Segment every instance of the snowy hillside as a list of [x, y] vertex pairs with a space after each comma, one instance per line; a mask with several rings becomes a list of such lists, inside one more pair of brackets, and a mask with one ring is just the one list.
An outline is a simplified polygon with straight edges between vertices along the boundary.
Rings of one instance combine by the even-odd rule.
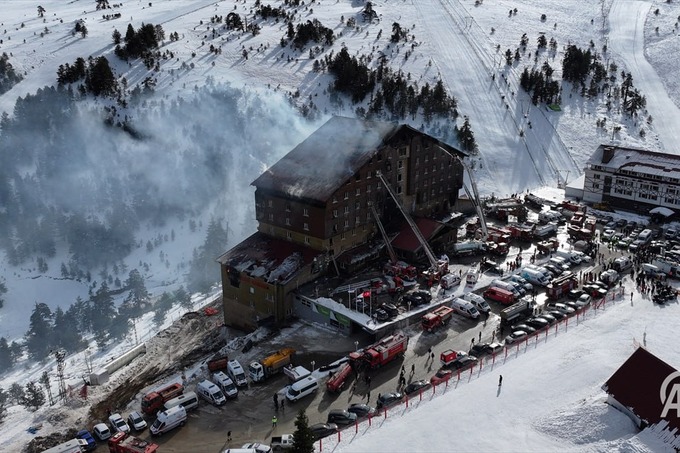
[[[58, 66], [83, 58], [105, 56], [118, 77], [126, 80], [128, 94], [146, 81], [153, 81], [153, 93], [138, 110], [117, 108], [116, 119], [122, 121], [129, 112], [151, 139], [143, 146], [131, 139], [118, 140], [97, 117], [84, 120], [78, 139], [99, 164], [93, 178], [114, 170], [106, 166], [107, 151], [117, 151], [157, 184], [153, 196], [188, 205], [183, 186], [165, 174], [161, 164], [173, 160], [165, 150], [204, 149], [204, 142], [193, 142], [185, 132], [201, 129], [220, 156], [230, 158], [227, 190], [196, 217], [201, 226], [193, 231], [186, 218], [164, 226], [143, 224], [135, 237], [137, 245], [126, 261], [129, 269], [148, 264], [147, 287], [154, 295], [182, 284], [192, 252], [205, 238], [207, 222], [216, 214], [230, 220], [231, 237], [224, 250], [255, 230], [251, 181], [333, 114], [352, 116], [369, 101], [353, 105], [348, 99], [330, 95], [331, 74], [314, 71], [314, 62], [338, 53], [344, 46], [352, 56], [363, 57], [375, 68], [382, 59], [395, 71], [400, 71], [420, 87], [441, 81], [458, 102], [459, 118], [427, 125], [422, 116], [403, 120], [457, 146], [453, 128], [468, 116], [480, 151], [471, 160], [481, 194], [506, 195], [574, 180], [597, 145], [610, 142], [672, 153], [677, 152], [680, 99], [677, 56], [680, 52], [678, 3], [655, 0], [503, 0], [408, 0], [371, 2], [378, 18], [367, 22], [362, 14], [367, 2], [359, 0], [335, 0], [271, 2], [291, 14], [296, 25], [315, 19], [334, 32], [334, 45], [310, 44], [300, 50], [280, 45], [288, 30], [284, 20], [255, 18], [256, 0], [230, 1], [168, 0], [111, 2], [111, 9], [97, 10], [95, 1], [44, 2], [44, 17], [39, 17], [36, 4], [23, 1], [0, 0], [0, 50], [24, 79], [0, 97], [0, 111], [13, 115], [16, 99], [56, 83]], [[607, 63], [632, 74], [635, 86], [647, 98], [646, 110], [631, 118], [621, 113], [616, 100], [608, 111], [605, 97], [582, 97], [579, 89], [564, 83], [559, 112], [533, 105], [519, 85], [522, 70], [549, 64], [559, 79], [565, 48], [570, 44], [594, 50]], [[77, 296], [88, 297], [88, 284], [60, 278], [59, 266], [69, 255], [61, 243], [56, 257], [49, 261], [49, 272], [39, 275], [35, 263], [10, 267], [6, 256], [0, 256], [0, 274], [9, 289], [0, 313], [0, 336], [19, 339], [28, 328], [28, 317], [36, 301], [66, 308]], [[252, 113], [247, 132], [251, 146], [232, 146], [227, 139], [212, 143], [212, 130], [225, 135], [244, 128], [234, 121], [218, 95], [213, 106], [196, 105], [164, 124], [152, 112], [181, 98], [191, 104], [207, 86], [219, 92], [238, 90], [239, 108]], [[122, 61], [115, 56], [112, 35], [117, 28], [123, 35], [129, 23], [136, 29], [146, 23], [162, 25], [166, 36], [159, 49], [166, 54], [156, 70], [146, 68], [141, 60]], [[213, 18], [234, 13], [259, 27], [258, 33], [230, 29]], [[178, 238], [149, 253], [143, 244], [174, 231]], [[525, 33], [529, 42], [510, 65], [505, 64], [505, 50], [515, 53]], [[557, 42], [555, 52], [536, 49], [540, 35]], [[389, 41], [395, 23], [406, 31], [407, 39], [396, 44]], [[100, 98], [82, 103], [98, 110], [114, 102]], [[592, 386], [578, 391], [586, 400], [598, 394]], [[621, 346], [609, 360], [618, 363], [628, 349]], [[28, 131], [23, 145], [29, 145], [41, 131]], [[76, 22], [87, 26], [87, 36], [73, 32]], [[561, 402], [568, 412], [575, 403], [571, 400]], [[195, 162], [206, 162], [206, 154], [196, 154]], [[485, 376], [468, 387], [483, 386]], [[509, 366], [525, 366], [521, 357]], [[665, 357], [671, 364], [680, 362], [676, 357]], [[606, 117], [605, 128], [595, 124]]]

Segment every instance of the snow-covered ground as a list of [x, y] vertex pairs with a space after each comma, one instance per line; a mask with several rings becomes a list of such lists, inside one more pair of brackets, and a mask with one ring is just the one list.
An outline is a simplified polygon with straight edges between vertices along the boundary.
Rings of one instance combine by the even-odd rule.
[[[606, 393], [600, 388], [638, 346], [644, 343], [651, 352], [674, 367], [680, 365], [680, 351], [673, 347], [680, 304], [675, 303], [659, 306], [635, 290], [631, 279], [628, 275], [624, 281], [624, 297], [600, 311], [590, 311], [586, 320], [577, 324], [573, 318], [566, 331], [561, 329], [510, 350], [507, 357], [472, 373], [464, 373], [459, 383], [452, 382], [446, 390], [440, 389], [434, 398], [428, 391], [420, 403], [415, 397], [407, 410], [404, 405], [390, 411], [387, 420], [374, 420], [371, 429], [362, 424], [356, 437], [353, 430], [345, 432], [338, 447], [334, 436], [327, 439], [324, 451], [361, 452], [428, 451], [558, 451], [604, 452], [608, 451], [651, 452], [674, 451], [655, 437], [644, 431], [640, 434], [628, 416], [605, 404]], [[503, 378], [502, 386], [497, 386], [501, 374]], [[631, 302], [629, 295], [632, 290], [635, 295]]]
[[[432, 0], [373, 1], [381, 21], [367, 24], [358, 16], [365, 3], [346, 0], [320, 0], [297, 9], [303, 19], [316, 18], [341, 35], [331, 50], [347, 45], [351, 55], [388, 53], [394, 65], [423, 84], [441, 77], [458, 101], [460, 115], [469, 115], [479, 148], [475, 176], [481, 193], [501, 195], [554, 186], [560, 179], [574, 179], [598, 144], [611, 142], [673, 153], [677, 152], [680, 94], [678, 74], [678, 9], [677, 2], [612, 0], [518, 0], [514, 1]], [[632, 305], [620, 302], [592, 319], [540, 345], [436, 399], [386, 422], [383, 427], [340, 447], [348, 451], [394, 451], [427, 449], [486, 450], [596, 450], [657, 451], [662, 448], [644, 434], [639, 436], [623, 416], [603, 405], [599, 386], [632, 351], [633, 337], [639, 341], [646, 330], [648, 348], [674, 366], [680, 362], [671, 347], [675, 304], [660, 309], [638, 296]], [[7, 52], [12, 63], [26, 78], [0, 98], [0, 110], [11, 113], [17, 97], [55, 83], [57, 66], [80, 57], [106, 55], [120, 76], [125, 76], [131, 87], [150, 74], [158, 78], [157, 96], [190, 96], [193, 87], [215, 82], [267, 92], [263, 99], [271, 109], [285, 114], [283, 95], [300, 90], [300, 99], [312, 100], [322, 117], [336, 112], [351, 116], [354, 106], [330, 104], [323, 95], [330, 76], [313, 72], [307, 49], [300, 54], [278, 47], [286, 24], [267, 21], [258, 36], [222, 31], [212, 38], [210, 17], [234, 11], [251, 15], [254, 2], [176, 0], [130, 1], [106, 13], [122, 12], [122, 18], [105, 21], [92, 0], [45, 3], [46, 19], [38, 18], [35, 3], [5, 0], [0, 2], [0, 52]], [[527, 56], [511, 69], [501, 64], [504, 50], [517, 48], [523, 32], [529, 37], [528, 51], [535, 52], [538, 34], [558, 40], [558, 56], [547, 58], [558, 74], [562, 71], [559, 56], [569, 42], [585, 49], [592, 40], [596, 52], [609, 47], [604, 59], [633, 74], [634, 84], [647, 98], [648, 111], [631, 121], [607, 110], [601, 102], [583, 98], [565, 88], [559, 113], [532, 106], [517, 84]], [[33, 302], [70, 301], [88, 290], [50, 275], [36, 278], [35, 270], [10, 268], [3, 260], [0, 269], [10, 291], [0, 319], [0, 335], [15, 338], [25, 332]], [[182, 38], [177, 42], [164, 41], [162, 50], [174, 51], [176, 58], [162, 64], [160, 73], [150, 73], [140, 64], [129, 65], [113, 57], [112, 29], [123, 31], [129, 22], [136, 28], [143, 23], [162, 24], [167, 34], [177, 31]], [[172, 288], [183, 275], [177, 264], [204, 238], [204, 231], [190, 232], [175, 226], [185, 247], [164, 247], [165, 254], [173, 253], [171, 267], [154, 266], [152, 289]], [[41, 416], [12, 406], [0, 436], [0, 450], [17, 451], [30, 436], [13, 433]], [[33, 366], [3, 378], [0, 387], [37, 378], [43, 367]], [[389, 36], [396, 21], [414, 37], [407, 46], [389, 45]], [[84, 19], [90, 33], [85, 39], [71, 34], [76, 19]], [[158, 249], [148, 258], [141, 249], [129, 262], [157, 260]], [[96, 351], [95, 355], [102, 363], [119, 351]], [[595, 128], [595, 120], [607, 116], [609, 130]], [[211, 42], [223, 50], [218, 56], [207, 52]], [[497, 395], [497, 374], [505, 376], [502, 391]], [[354, 30], [345, 25], [348, 17], [358, 18]], [[139, 239], [154, 238], [156, 231], [141, 232]], [[622, 125], [622, 134], [612, 136], [611, 126]], [[144, 327], [143, 340], [153, 335], [152, 327]], [[84, 361], [68, 358], [75, 369]], [[182, 63], [194, 63], [193, 69], [182, 69]], [[249, 49], [249, 59], [243, 59], [242, 49]], [[59, 257], [49, 268], [58, 270]]]

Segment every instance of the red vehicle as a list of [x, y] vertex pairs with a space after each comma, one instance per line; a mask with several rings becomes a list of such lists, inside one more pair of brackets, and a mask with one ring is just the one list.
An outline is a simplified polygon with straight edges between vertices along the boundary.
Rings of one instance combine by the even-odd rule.
[[157, 391], [151, 392], [145, 395], [142, 400], [141, 407], [143, 412], [148, 415], [155, 415], [165, 402], [182, 394], [184, 389], [183, 385], [178, 383], [173, 383]]
[[350, 353], [349, 358], [356, 370], [361, 370], [365, 368], [376, 369], [390, 362], [398, 357], [403, 356], [407, 348], [409, 337], [402, 332], [397, 332], [362, 350]]
[[515, 301], [515, 297], [513, 293], [509, 291], [502, 288], [495, 287], [491, 287], [483, 292], [483, 296], [488, 299], [498, 302], [504, 305], [512, 305]]
[[467, 355], [467, 353], [460, 351], [455, 351], [450, 349], [443, 351], [440, 355], [440, 361], [443, 366], [448, 366], [456, 360], [462, 357]]
[[352, 368], [350, 363], [346, 363], [340, 366], [338, 371], [332, 374], [329, 378], [326, 384], [327, 386], [327, 390], [331, 392], [340, 392], [342, 389], [347, 379], [352, 373]]
[[451, 307], [445, 306], [441, 306], [429, 313], [428, 313], [422, 317], [422, 326], [424, 331], [431, 332], [440, 327], [446, 326], [452, 318], [454, 311]]
[[109, 453], [155, 453], [158, 448], [157, 444], [140, 439], [123, 432], [116, 432], [108, 441]]
[[207, 362], [207, 365], [210, 372], [214, 372], [224, 370], [226, 370], [228, 362], [229, 361], [228, 356], [225, 355]]
[[556, 278], [546, 287], [547, 297], [552, 300], [557, 300], [564, 296], [570, 291], [578, 286], [578, 282], [575, 276], [571, 273], [567, 273]]
[[431, 377], [430, 382], [432, 386], [435, 386], [447, 381], [452, 377], [453, 371], [451, 370], [441, 369], [440, 368], [435, 375]]

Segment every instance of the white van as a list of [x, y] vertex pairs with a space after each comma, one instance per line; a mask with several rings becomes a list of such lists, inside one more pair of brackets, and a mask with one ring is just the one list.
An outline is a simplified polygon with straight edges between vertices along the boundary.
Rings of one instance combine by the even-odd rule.
[[578, 254], [564, 250], [558, 250], [555, 252], [555, 256], [558, 257], [563, 258], [567, 260], [573, 265], [577, 265], [581, 264], [581, 258]]
[[227, 372], [230, 377], [237, 386], [240, 387], [247, 386], [247, 381], [245, 372], [240, 363], [236, 360], [229, 360], [227, 367]]
[[236, 398], [238, 395], [238, 390], [231, 379], [222, 371], [219, 371], [212, 374], [212, 381], [220, 387], [227, 398]]
[[303, 378], [289, 386], [286, 393], [286, 397], [289, 401], [293, 402], [313, 393], [318, 389], [319, 385], [317, 379], [311, 376], [306, 376], [308, 377]]
[[456, 298], [452, 300], [451, 306], [455, 312], [472, 319], [478, 319], [480, 316], [480, 312], [473, 306], [471, 302], [465, 300], [460, 298]]
[[[552, 280], [553, 276], [551, 272], [543, 266], [538, 266], [534, 264], [529, 264], [525, 266], [525, 269], [530, 269], [535, 270], [541, 273], [545, 276], [548, 281], [548, 282]], [[526, 278], [523, 274], [522, 277]], [[526, 279], [532, 283], [531, 281]]]
[[167, 409], [158, 413], [157, 418], [151, 426], [150, 431], [151, 435], [158, 436], [171, 430], [178, 426], [182, 426], [186, 423], [187, 417], [186, 411], [184, 407], [179, 405], [168, 409]]
[[463, 299], [469, 301], [476, 309], [482, 313], [489, 313], [491, 309], [489, 305], [483, 296], [477, 294], [472, 292], [467, 292], [463, 297]]
[[650, 242], [652, 238], [653, 233], [651, 229], [644, 229], [637, 237], [638, 240], [642, 240], [646, 244]]
[[541, 224], [546, 224], [552, 222], [562, 223], [566, 219], [564, 219], [563, 215], [558, 212], [554, 211], [543, 211], [538, 214], [538, 219]]
[[538, 286], [547, 286], [551, 281], [540, 271], [535, 269], [525, 268], [521, 272], [521, 276], [529, 282]]
[[220, 406], [226, 403], [226, 397], [218, 386], [214, 383], [208, 380], [203, 380], [197, 384], [196, 389], [196, 393], [210, 403], [217, 406]]
[[70, 440], [43, 451], [43, 453], [79, 453], [83, 452], [87, 450], [88, 445], [87, 440], [76, 438]]
[[494, 279], [489, 286], [504, 289], [510, 292], [512, 292], [516, 299], [520, 299], [522, 295], [516, 287], [512, 283], [498, 279]]
[[460, 276], [455, 274], [450, 273], [441, 277], [440, 282], [441, 288], [445, 289], [450, 289], [460, 284], [461, 280]]
[[164, 405], [164, 409], [168, 410], [177, 406], [181, 406], [187, 411], [198, 407], [198, 397], [195, 392], [186, 392], [179, 396], [168, 401]]

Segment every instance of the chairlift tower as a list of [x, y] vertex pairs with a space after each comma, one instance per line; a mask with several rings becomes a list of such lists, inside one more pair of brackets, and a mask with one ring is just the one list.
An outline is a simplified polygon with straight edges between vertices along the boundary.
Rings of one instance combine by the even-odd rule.
[[66, 352], [62, 349], [54, 351], [54, 353], [57, 363], [57, 372], [59, 391], [59, 398], [63, 400], [66, 396], [66, 389], [64, 377], [64, 368], [65, 364]]

